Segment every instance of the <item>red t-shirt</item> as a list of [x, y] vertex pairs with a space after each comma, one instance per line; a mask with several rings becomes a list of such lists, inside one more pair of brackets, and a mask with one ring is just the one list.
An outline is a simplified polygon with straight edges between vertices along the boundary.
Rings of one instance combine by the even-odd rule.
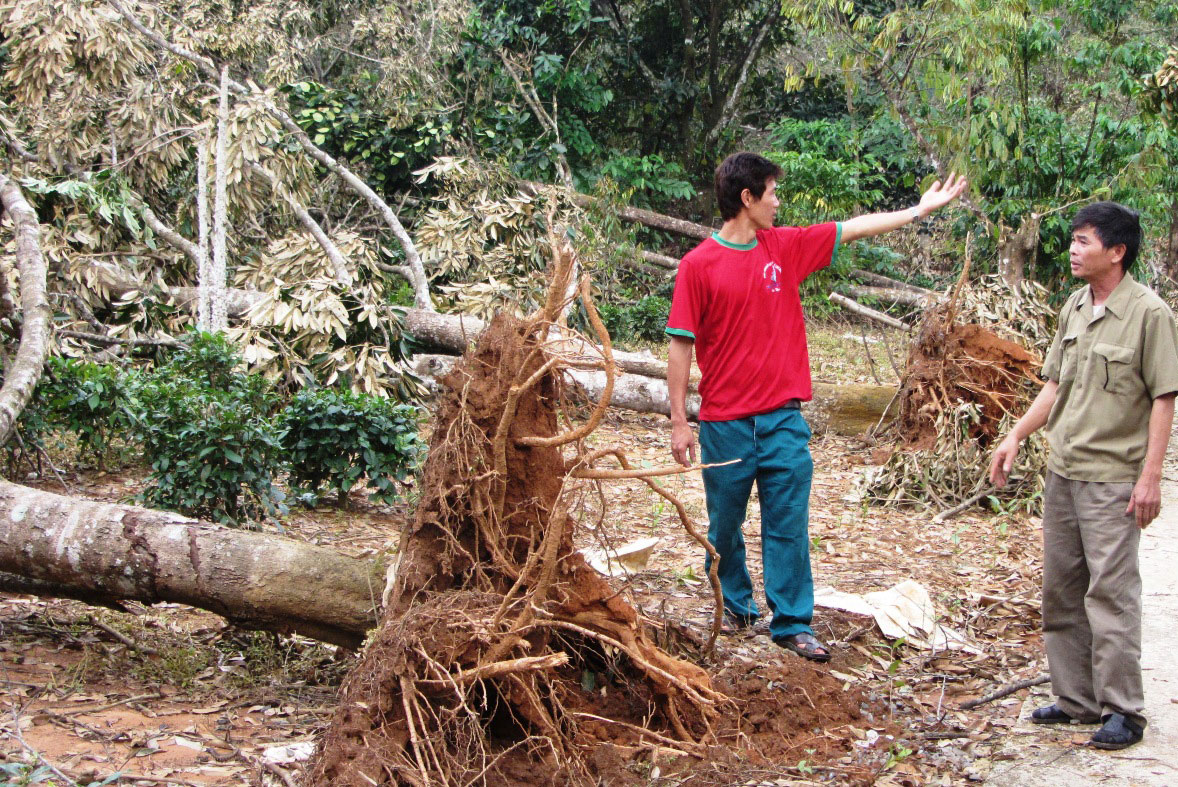
[[773, 411], [792, 399], [808, 400], [813, 397], [799, 286], [808, 275], [829, 265], [837, 253], [842, 225], [828, 223], [799, 228], [784, 227], [758, 231], [754, 242], [746, 245], [730, 244], [713, 235], [682, 258], [677, 275], [666, 333], [692, 338], [700, 371], [701, 421], [732, 420]]

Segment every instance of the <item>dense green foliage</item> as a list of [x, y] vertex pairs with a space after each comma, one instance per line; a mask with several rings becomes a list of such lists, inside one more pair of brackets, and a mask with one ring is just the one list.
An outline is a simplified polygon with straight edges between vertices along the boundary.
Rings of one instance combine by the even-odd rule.
[[281, 514], [284, 496], [274, 483], [283, 466], [281, 431], [271, 417], [279, 403], [266, 379], [240, 371], [240, 359], [221, 335], [199, 334], [169, 362], [145, 377], [137, 392], [136, 431], [152, 473], [142, 499], [150, 504], [225, 523], [236, 523]]
[[605, 302], [598, 304], [599, 316], [614, 342], [624, 343], [641, 342], [660, 342], [665, 340], [665, 329], [670, 309], [670, 299], [656, 295], [649, 295], [630, 303], [615, 303]]
[[72, 442], [80, 459], [107, 460], [115, 443], [123, 450], [121, 459], [139, 454], [151, 470], [142, 502], [227, 524], [250, 524], [277, 517], [286, 512], [286, 495], [277, 483], [284, 477], [302, 502], [314, 505], [323, 491], [335, 492], [341, 500], [364, 477], [374, 499], [389, 503], [423, 458], [425, 449], [417, 433], [419, 409], [387, 399], [338, 389], [306, 387], [284, 404], [277, 390], [261, 375], [247, 373], [235, 348], [221, 335], [194, 332], [167, 361], [147, 370], [126, 365], [52, 358], [17, 426], [20, 437], [5, 447], [11, 477], [22, 463], [43, 472], [41, 461], [55, 434], [59, 451]]
[[418, 410], [412, 406], [396, 404], [387, 399], [332, 389], [319, 389], [307, 387], [296, 394], [278, 419], [283, 432], [282, 443], [290, 470], [290, 485], [302, 501], [314, 504], [324, 492], [334, 492], [342, 503], [361, 478], [366, 478], [372, 499], [389, 503], [398, 496], [397, 482], [405, 482], [425, 453], [425, 446], [418, 435]]

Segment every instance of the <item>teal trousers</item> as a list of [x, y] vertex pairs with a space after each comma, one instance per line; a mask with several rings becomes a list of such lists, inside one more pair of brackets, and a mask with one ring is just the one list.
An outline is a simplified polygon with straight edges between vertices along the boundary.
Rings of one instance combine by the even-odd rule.
[[[769, 631], [774, 640], [810, 630], [813, 611], [813, 582], [809, 557], [808, 504], [814, 466], [808, 447], [811, 431], [797, 408], [783, 408], [772, 412], [736, 420], [700, 423], [701, 458], [705, 464], [741, 460], [734, 464], [702, 470], [710, 525], [708, 537], [720, 556], [718, 571], [726, 610], [738, 618], [751, 619], [759, 616], [746, 563], [746, 549], [742, 529], [753, 484], [757, 484], [761, 513], [762, 552], [765, 594], [772, 613]], [[710, 555], [704, 565], [710, 570]]]

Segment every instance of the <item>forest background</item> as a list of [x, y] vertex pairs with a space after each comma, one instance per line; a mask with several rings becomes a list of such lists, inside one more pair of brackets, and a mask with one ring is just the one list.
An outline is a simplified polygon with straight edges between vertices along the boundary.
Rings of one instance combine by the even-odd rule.
[[[1066, 260], [1069, 213], [1080, 202], [1107, 197], [1140, 209], [1147, 236], [1137, 277], [1167, 292], [1178, 272], [1178, 131], [1174, 124], [1177, 3], [1043, 2], [839, 3], [568, 0], [491, 2], [184, 4], [19, 0], [0, 5], [0, 127], [6, 178], [29, 198], [40, 228], [53, 330], [42, 335], [50, 366], [6, 447], [9, 477], [41, 463], [48, 435], [69, 433], [81, 456], [100, 465], [115, 444], [141, 451], [153, 469], [145, 502], [227, 522], [249, 522], [279, 514], [292, 502], [274, 481], [289, 472], [291, 493], [307, 505], [366, 481], [379, 500], [395, 498], [422, 454], [413, 408], [423, 389], [405, 362], [420, 346], [404, 327], [405, 308], [489, 316], [502, 307], [527, 314], [542, 302], [552, 229], [559, 227], [591, 276], [605, 325], [622, 346], [661, 342], [677, 257], [693, 243], [663, 224], [625, 222], [630, 207], [714, 225], [710, 175], [717, 161], [736, 148], [760, 150], [782, 166], [780, 223], [812, 223], [913, 204], [927, 184], [955, 169], [973, 184], [962, 209], [936, 218], [908, 238], [856, 243], [802, 289], [811, 318], [833, 310], [826, 293], [844, 287], [853, 268], [939, 289], [973, 260], [970, 277], [993, 277], [1013, 293], [1029, 279], [1059, 302], [1071, 288]], [[22, 324], [14, 237], [4, 258], [2, 325], [7, 370]]]

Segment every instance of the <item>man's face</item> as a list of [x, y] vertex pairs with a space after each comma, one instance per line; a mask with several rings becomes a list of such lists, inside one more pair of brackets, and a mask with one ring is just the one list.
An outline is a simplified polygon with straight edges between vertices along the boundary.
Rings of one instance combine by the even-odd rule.
[[1104, 278], [1115, 268], [1119, 269], [1126, 249], [1120, 244], [1110, 247], [1105, 246], [1092, 226], [1086, 225], [1073, 231], [1069, 254], [1071, 271], [1073, 275], [1088, 282]]
[[743, 192], [742, 197], [748, 215], [757, 230], [766, 229], [773, 227], [778, 207], [780, 203], [775, 193], [776, 183], [775, 178], [768, 178], [765, 183], [764, 191], [759, 199], [753, 196], [751, 192], [747, 189]]

